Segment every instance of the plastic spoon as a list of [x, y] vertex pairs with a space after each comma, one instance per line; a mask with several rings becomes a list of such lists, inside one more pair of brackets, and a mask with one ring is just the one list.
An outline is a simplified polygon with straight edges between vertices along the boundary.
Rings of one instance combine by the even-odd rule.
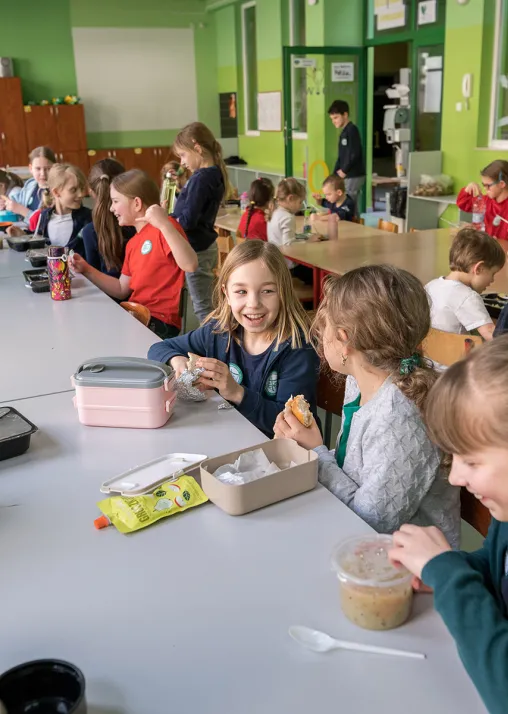
[[337, 649], [351, 650], [370, 653], [406, 657], [420, 659], [425, 659], [426, 655], [421, 653], [362, 644], [338, 640], [325, 633], [302, 626], [293, 626], [289, 628], [289, 635], [295, 640], [312, 651], [322, 653]]
[[504, 218], [499, 215], [496, 215], [493, 220], [493, 224], [496, 228], [497, 227], [501, 225], [501, 222], [507, 223], [508, 225], [508, 220]]

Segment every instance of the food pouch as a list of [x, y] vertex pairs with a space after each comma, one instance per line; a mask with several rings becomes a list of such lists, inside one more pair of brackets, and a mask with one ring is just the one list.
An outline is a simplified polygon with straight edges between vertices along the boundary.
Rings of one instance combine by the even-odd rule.
[[101, 511], [110, 523], [105, 522], [103, 518], [96, 519], [96, 527], [100, 528], [110, 524], [114, 525], [121, 533], [130, 533], [150, 525], [163, 518], [175, 514], [206, 502], [209, 500], [193, 477], [183, 475], [173, 481], [166, 482], [161, 485], [151, 494], [140, 495], [132, 497], [114, 496], [100, 501], [97, 505]]

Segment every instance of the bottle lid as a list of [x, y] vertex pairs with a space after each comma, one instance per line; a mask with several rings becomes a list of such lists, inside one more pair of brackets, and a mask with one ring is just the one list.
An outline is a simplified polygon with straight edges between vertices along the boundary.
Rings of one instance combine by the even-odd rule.
[[107, 527], [111, 525], [111, 523], [108, 517], [104, 515], [101, 515], [101, 516], [94, 520], [94, 524], [95, 528], [99, 530]]

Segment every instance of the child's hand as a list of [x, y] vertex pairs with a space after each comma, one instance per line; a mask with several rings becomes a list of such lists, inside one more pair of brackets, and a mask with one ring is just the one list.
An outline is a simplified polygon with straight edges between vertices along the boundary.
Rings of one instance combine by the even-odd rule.
[[18, 214], [22, 213], [21, 209], [25, 207], [20, 204], [14, 200], [9, 198], [10, 197], [6, 197], [5, 204], [5, 210]]
[[414, 576], [411, 583], [413, 590], [416, 592], [424, 594], [433, 594], [433, 589], [423, 583], [421, 579], [415, 576]]
[[402, 564], [414, 575], [421, 579], [422, 572], [427, 563], [435, 557], [452, 549], [441, 531], [434, 526], [425, 528], [406, 524], [393, 534], [394, 547], [389, 552], [389, 557], [392, 562]]
[[77, 253], [73, 253], [68, 259], [70, 269], [77, 274], [81, 274], [85, 275], [90, 267], [86, 260]]
[[6, 230], [7, 235], [11, 237], [19, 237], [23, 235], [24, 235], [24, 231], [20, 227], [12, 225], [13, 226], [8, 226]]
[[482, 195], [482, 188], [481, 188], [478, 183], [472, 182], [467, 185], [465, 189], [466, 193], [467, 193], [475, 197]]
[[154, 204], [148, 208], [144, 216], [144, 217], [136, 219], [136, 222], [143, 222], [148, 223], [160, 230], [164, 227], [168, 225], [168, 216], [166, 211], [158, 204]]
[[316, 202], [317, 202], [320, 206], [323, 200], [323, 196], [319, 193], [315, 192], [317, 193], [313, 193], [312, 196]]
[[183, 356], [179, 355], [174, 357], [170, 360], [170, 365], [174, 370], [176, 379], [178, 379], [181, 375], [187, 368], [188, 359]]
[[292, 439], [297, 442], [300, 446], [309, 450], [314, 448], [323, 444], [323, 440], [316, 422], [314, 419], [310, 427], [305, 427], [293, 414], [289, 407], [285, 407], [285, 410], [278, 415], [274, 427], [275, 438], [283, 438]]
[[5, 210], [6, 206], [7, 198], [8, 197], [4, 195], [0, 195], [0, 210]]
[[200, 376], [195, 385], [204, 389], [217, 389], [219, 393], [224, 399], [233, 403], [238, 404], [242, 401], [244, 393], [244, 388], [235, 381], [229, 369], [228, 365], [216, 359], [203, 357], [196, 361], [196, 367], [201, 368], [205, 370]]
[[321, 238], [320, 234], [316, 233], [311, 233], [307, 238], [307, 242], [309, 243], [317, 242], [321, 242], [322, 238]]

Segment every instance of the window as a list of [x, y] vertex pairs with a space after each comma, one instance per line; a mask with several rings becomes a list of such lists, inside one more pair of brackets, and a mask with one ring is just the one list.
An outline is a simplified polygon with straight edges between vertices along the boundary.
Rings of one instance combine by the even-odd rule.
[[243, 53], [244, 104], [245, 124], [245, 133], [248, 135], [259, 135], [257, 117], [257, 62], [256, 39], [256, 2], [250, 2], [242, 5], [242, 31]]
[[[307, 139], [307, 71], [306, 67], [296, 67], [294, 60], [303, 57], [300, 55], [292, 55], [292, 108], [293, 138]], [[306, 0], [288, 0], [289, 4], [290, 36], [290, 42], [291, 46], [306, 46], [305, 18], [305, 12]]]
[[491, 106], [490, 148], [508, 149], [508, 0], [497, 0], [494, 49], [493, 70], [493, 80]]

